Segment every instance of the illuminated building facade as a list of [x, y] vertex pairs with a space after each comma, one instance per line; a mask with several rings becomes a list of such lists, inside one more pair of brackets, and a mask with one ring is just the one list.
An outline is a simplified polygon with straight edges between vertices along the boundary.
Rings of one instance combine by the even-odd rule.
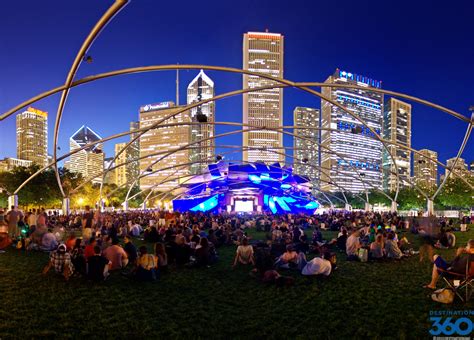
[[[191, 165], [190, 170], [192, 174], [199, 174], [207, 168], [205, 161], [214, 159], [215, 150], [214, 145], [214, 139], [211, 139], [215, 134], [215, 126], [205, 123], [214, 123], [215, 119], [215, 102], [208, 102], [192, 109], [190, 109], [191, 122], [201, 122], [202, 124], [190, 126], [190, 139], [191, 143], [204, 139], [209, 139], [201, 142], [192, 146], [194, 148], [189, 151], [190, 161], [195, 163]], [[201, 70], [197, 76], [190, 82], [187, 88], [187, 105], [214, 97], [214, 82]]]
[[295, 157], [294, 172], [300, 175], [307, 176], [315, 187], [319, 187], [319, 145], [320, 129], [319, 131], [320, 121], [320, 110], [312, 108], [302, 107], [296, 107], [294, 110], [294, 124], [296, 128], [294, 130], [294, 155]]
[[[462, 176], [466, 176], [465, 177], [470, 175], [466, 161], [462, 158], [459, 158], [455, 165], [453, 170], [455, 174]], [[454, 158], [451, 158], [446, 161], [446, 165], [449, 169], [453, 168], [454, 162], [456, 158], [457, 157], [452, 157]], [[451, 171], [447, 169], [445, 171], [446, 175], [447, 174]], [[441, 181], [444, 177], [444, 175], [442, 179], [441, 177]], [[450, 178], [452, 177], [454, 176], [450, 176]]]
[[[115, 170], [113, 170], [107, 172], [104, 179], [104, 184], [115, 184], [116, 182], [115, 174]], [[104, 159], [104, 169], [108, 169], [110, 164], [110, 167], [114, 167], [115, 163], [113, 161], [113, 157], [109, 157]]]
[[[115, 181], [114, 181], [117, 186], [123, 186], [128, 183], [127, 178], [127, 166], [120, 166], [114, 169]], [[127, 160], [127, 150], [126, 150], [120, 154], [116, 159], [116, 164], [119, 165], [124, 164]], [[116, 143], [114, 149], [115, 153], [115, 157], [121, 150], [125, 147], [127, 143]]]
[[13, 170], [16, 167], [29, 167], [33, 162], [31, 161], [13, 158], [6, 158], [2, 160], [0, 160], [0, 172], [9, 171]]
[[[149, 130], [140, 137], [140, 173], [149, 175], [140, 179], [140, 186], [141, 190], [153, 188], [158, 191], [167, 191], [174, 187], [185, 180], [185, 176], [190, 174], [189, 159], [189, 150], [182, 150], [172, 153], [163, 160], [158, 160], [166, 155], [163, 153], [156, 155], [156, 153], [175, 150], [188, 144], [190, 139], [189, 126], [171, 126]], [[164, 119], [184, 107], [175, 105], [172, 101], [142, 106], [139, 111], [140, 121], [140, 128], [146, 128]], [[185, 123], [190, 123], [190, 115], [189, 111], [184, 111], [165, 121], [160, 124]], [[181, 164], [186, 164], [179, 167], [168, 169], [164, 169]], [[163, 168], [164, 170], [156, 171]], [[157, 160], [156, 164], [152, 164]]]
[[419, 150], [420, 154], [414, 153], [414, 180], [416, 184], [425, 189], [432, 189], [437, 186], [438, 168], [437, 163], [431, 161], [424, 157], [428, 157], [432, 159], [437, 160], [438, 156], [437, 152], [426, 149]]
[[48, 113], [28, 106], [27, 110], [21, 113], [16, 116], [17, 148], [17, 157], [18, 159], [31, 161], [41, 166], [47, 165], [48, 155], [47, 151], [48, 147], [48, 125], [47, 121]]
[[[284, 46], [284, 36], [279, 34], [264, 32], [249, 32], [244, 34], [243, 41], [243, 69], [248, 71], [257, 72], [273, 77], [283, 78]], [[276, 128], [283, 125], [283, 89], [276, 88], [243, 94], [243, 123], [259, 127], [269, 127]], [[274, 131], [263, 129], [243, 133], [243, 159], [250, 162], [261, 161], [268, 163], [279, 162], [283, 164], [285, 160], [283, 156], [264, 149], [280, 149], [283, 145], [283, 135]], [[276, 82], [256, 76], [244, 74], [243, 79], [243, 88], [254, 88], [276, 84]], [[246, 150], [245, 147], [258, 147], [263, 149]]]
[[[126, 161], [128, 162], [126, 166], [126, 181], [130, 186], [134, 181], [138, 177], [140, 172], [139, 163], [140, 163], [138, 159], [140, 155], [140, 139], [138, 138], [127, 148], [126, 153]], [[133, 131], [139, 129], [140, 125], [139, 121], [135, 121], [130, 123], [130, 131]], [[136, 137], [138, 133], [136, 132], [130, 135], [130, 140]], [[139, 181], [136, 185], [139, 186]]]
[[[383, 138], [394, 143], [400, 144], [404, 146], [411, 147], [411, 105], [395, 98], [391, 98], [384, 103], [383, 134]], [[400, 180], [400, 187], [405, 187], [410, 186], [409, 181], [411, 173], [411, 152], [394, 144], [389, 144], [388, 148], [395, 159], [396, 165], [384, 147], [383, 152], [383, 186], [384, 190], [395, 191], [397, 187], [397, 180]], [[397, 171], [398, 167], [398, 179], [396, 175]]]
[[[322, 128], [321, 135], [321, 188], [325, 191], [341, 191], [339, 186], [350, 192], [359, 192], [373, 188], [382, 188], [382, 143], [376, 139], [372, 132], [360, 122], [339, 108], [322, 99], [321, 107], [322, 111], [321, 124]], [[369, 90], [373, 88], [381, 88], [381, 82], [359, 75], [337, 69], [325, 82], [331, 84], [351, 84], [361, 86], [365, 89], [358, 89], [323, 87], [322, 91], [323, 95], [335, 101], [360, 118], [380, 136], [382, 129], [382, 121], [383, 95]], [[362, 181], [358, 178], [354, 169], [359, 170]], [[328, 149], [339, 155], [327, 153]]]
[[[73, 172], [81, 173], [83, 178], [88, 179], [97, 176], [92, 181], [92, 183], [101, 183], [103, 179], [101, 175], [104, 169], [104, 154], [102, 148], [102, 144], [96, 144], [94, 145], [71, 155], [66, 167]], [[70, 151], [80, 148], [90, 143], [100, 140], [102, 138], [90, 128], [84, 125], [74, 133], [70, 138]]]

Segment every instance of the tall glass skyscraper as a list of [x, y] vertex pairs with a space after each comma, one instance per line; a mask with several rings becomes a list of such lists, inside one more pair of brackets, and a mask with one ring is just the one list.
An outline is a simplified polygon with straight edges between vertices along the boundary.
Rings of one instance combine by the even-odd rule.
[[40, 166], [46, 166], [48, 159], [47, 149], [48, 147], [48, 126], [47, 121], [48, 113], [28, 106], [27, 110], [21, 113], [16, 116], [17, 144], [17, 157], [18, 159], [31, 161]]
[[[387, 140], [404, 146], [411, 147], [411, 105], [395, 98], [391, 98], [384, 103], [383, 134], [383, 138]], [[383, 186], [384, 190], [395, 191], [397, 187], [397, 178], [396, 173], [398, 167], [398, 177], [400, 181], [400, 187], [406, 186], [410, 186], [409, 182], [411, 171], [411, 152], [391, 143], [388, 147], [396, 163], [395, 165], [393, 160], [388, 153], [387, 149], [383, 148]]]
[[[92, 181], [92, 183], [98, 183], [102, 182], [102, 177], [100, 175], [104, 169], [104, 154], [102, 150], [102, 144], [95, 144], [95, 145], [80, 151], [70, 156], [70, 158], [66, 166], [71, 171], [81, 173], [84, 179], [92, 178], [94, 175], [98, 175]], [[90, 128], [84, 125], [76, 131], [70, 138], [70, 151], [74, 150], [101, 139], [101, 137]]]
[[[243, 41], [243, 69], [264, 74], [273, 77], [283, 77], [284, 47], [284, 37], [280, 34], [265, 32], [249, 32], [244, 34]], [[281, 126], [283, 121], [283, 89], [269, 89], [243, 95], [243, 123], [259, 127], [270, 127], [275, 128]], [[283, 135], [275, 131], [265, 130], [256, 130], [243, 133], [243, 147], [257, 147], [262, 149], [243, 150], [243, 159], [250, 162], [261, 161], [268, 163], [280, 162], [284, 163], [284, 156], [266, 150], [270, 149], [280, 150], [283, 145]], [[273, 81], [255, 76], [243, 75], [243, 88], [254, 88], [277, 84]]]
[[419, 150], [419, 154], [415, 153], [414, 156], [414, 176], [415, 183], [424, 189], [432, 189], [436, 188], [438, 180], [437, 181], [438, 173], [438, 167], [437, 163], [433, 162], [425, 157], [428, 157], [437, 161], [439, 155], [434, 151], [426, 149], [421, 149], [423, 150]]
[[[201, 122], [201, 125], [190, 125], [190, 139], [191, 143], [204, 139], [212, 138], [215, 134], [215, 126], [207, 123], [214, 123], [215, 119], [215, 102], [208, 102], [190, 110], [191, 122]], [[187, 90], [187, 105], [214, 97], [214, 82], [201, 70], [197, 76], [189, 83]], [[196, 162], [190, 166], [191, 174], [200, 174], [203, 170], [207, 169], [207, 164], [203, 163], [205, 161], [212, 161], [214, 157], [215, 151], [214, 145], [215, 145], [214, 139], [210, 139], [191, 146], [194, 147], [189, 152], [191, 162]]]
[[[151, 174], [140, 179], [140, 188], [143, 190], [153, 188], [158, 191], [167, 191], [173, 188], [183, 181], [186, 181], [184, 177], [190, 174], [189, 167], [189, 150], [185, 149], [175, 152], [163, 159], [159, 161], [165, 154], [154, 155], [160, 152], [172, 151], [189, 144], [190, 133], [188, 124], [183, 126], [165, 126], [150, 130], [143, 134], [140, 139], [140, 173], [149, 173]], [[148, 127], [178, 111], [183, 106], [177, 106], [171, 101], [151, 104], [140, 107], [139, 115], [140, 117], [140, 128]], [[190, 123], [190, 117], [189, 111], [184, 111], [174, 116], [175, 118], [164, 121], [161, 125], [176, 123]], [[159, 169], [164, 169], [171, 168], [169, 169], [153, 172]], [[176, 166], [174, 169], [169, 167]]]
[[[126, 158], [127, 162], [126, 169], [126, 181], [130, 186], [138, 177], [140, 172], [139, 163], [138, 159], [140, 155], [140, 139], [137, 139], [130, 145], [126, 151]], [[130, 122], [130, 131], [133, 131], [139, 129], [140, 125], [139, 121]], [[136, 137], [137, 133], [130, 134], [130, 140]], [[136, 185], [139, 186], [139, 181]]]
[[[312, 108], [302, 107], [296, 107], [294, 110], [294, 125], [299, 128], [294, 130], [294, 152], [295, 160], [294, 171], [295, 173], [309, 177], [312, 183], [313, 187], [319, 187], [319, 145], [318, 145], [320, 138], [319, 128], [320, 124], [320, 110]], [[296, 137], [302, 137], [303, 139]]]
[[[332, 182], [350, 192], [359, 192], [373, 188], [382, 188], [382, 143], [375, 138], [368, 128], [363, 125], [357, 120], [339, 108], [322, 99], [321, 107], [322, 111], [322, 124], [321, 139], [323, 147], [321, 149], [321, 188], [326, 191], [341, 191], [338, 187], [327, 182]], [[381, 82], [359, 75], [337, 69], [325, 82], [329, 84], [354, 84], [364, 87], [364, 89], [357, 89], [322, 87], [322, 94], [335, 101], [365, 121], [380, 136], [382, 129], [382, 119], [383, 95], [370, 91], [371, 87], [380, 88]], [[358, 170], [361, 174], [362, 180], [367, 183], [365, 187], [363, 182], [359, 180], [354, 169]], [[327, 153], [328, 149], [338, 153], [338, 155]]]

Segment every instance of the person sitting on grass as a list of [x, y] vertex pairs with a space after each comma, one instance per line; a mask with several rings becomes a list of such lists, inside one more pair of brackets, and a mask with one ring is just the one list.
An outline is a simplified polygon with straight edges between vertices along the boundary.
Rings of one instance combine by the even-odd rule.
[[124, 238], [124, 248], [123, 248], [127, 254], [129, 261], [132, 265], [135, 265], [135, 263], [138, 257], [138, 254], [136, 246], [133, 244], [130, 236], [126, 235]]
[[387, 258], [394, 259], [401, 259], [404, 255], [403, 253], [398, 246], [397, 242], [395, 240], [395, 233], [393, 232], [389, 232], [385, 244], [385, 250]]
[[446, 231], [443, 227], [438, 237], [438, 241], [436, 242], [435, 247], [441, 249], [447, 249], [455, 247], [456, 239], [455, 234], [450, 231]]
[[370, 258], [375, 259], [380, 259], [384, 258], [385, 254], [385, 248], [383, 236], [382, 234], [377, 234], [375, 241], [370, 244], [370, 249], [369, 254]]
[[336, 255], [333, 253], [325, 252], [323, 257], [315, 257], [311, 260], [307, 262], [303, 255], [301, 259], [300, 267], [302, 267], [301, 274], [305, 276], [317, 276], [315, 275], [329, 276], [335, 266], [336, 262]]
[[347, 239], [348, 237], [346, 228], [343, 228], [341, 231], [340, 236], [339, 234], [336, 240], [336, 244], [337, 248], [345, 253], [346, 251], [346, 245]]
[[165, 247], [163, 243], [156, 243], [155, 246], [155, 255], [157, 256], [158, 260], [158, 265], [160, 272], [162, 272], [167, 271], [168, 265], [168, 255], [167, 255]]
[[[448, 262], [438, 255], [433, 255], [433, 265], [431, 281], [428, 285], [422, 286], [425, 288], [432, 289], [436, 289], [436, 285], [439, 278], [440, 270], [448, 271], [450, 272], [462, 274], [464, 275], [466, 272], [467, 261], [471, 260], [473, 256], [471, 256], [474, 252], [474, 240], [470, 239], [467, 244], [465, 248], [458, 248], [456, 252], [456, 256], [452, 262]], [[465, 256], [466, 253], [469, 256]]]
[[156, 256], [152, 254], [148, 254], [146, 246], [140, 246], [139, 251], [140, 255], [137, 261], [137, 267], [135, 273], [135, 278], [140, 281], [152, 281], [156, 280], [156, 278], [158, 267], [158, 260]]
[[64, 244], [60, 244], [55, 251], [51, 252], [49, 260], [42, 273], [45, 274], [53, 267], [54, 267], [56, 273], [63, 275], [66, 281], [68, 281], [74, 270], [73, 264], [72, 263], [70, 254], [68, 253]]
[[358, 256], [358, 252], [361, 247], [360, 238], [361, 231], [357, 230], [352, 233], [347, 239], [346, 244], [346, 248], [347, 260], [352, 261], [356, 261], [359, 259]]
[[65, 243], [66, 246], [68, 251], [72, 251], [73, 248], [76, 243], [76, 237], [75, 232], [71, 231]]
[[91, 256], [93, 256], [95, 255], [94, 248], [97, 244], [96, 240], [93, 236], [89, 241], [89, 244], [85, 247], [84, 251], [84, 255], [87, 261]]
[[243, 236], [241, 244], [237, 247], [236, 255], [233, 263], [233, 267], [235, 267], [238, 263], [246, 265], [250, 264], [255, 265], [255, 263], [253, 253], [253, 248], [252, 246], [248, 244], [248, 240], [245, 236], [244, 238]]
[[286, 250], [277, 260], [275, 263], [275, 267], [278, 268], [283, 268], [285, 269], [294, 268], [298, 266], [299, 260], [298, 253], [293, 249], [295, 248], [291, 245], [287, 245]]
[[112, 241], [112, 245], [106, 248], [103, 252], [103, 254], [108, 260], [112, 262], [111, 270], [115, 270], [124, 268], [127, 266], [128, 262], [128, 256], [124, 249], [120, 246], [119, 247], [119, 242], [118, 238], [114, 238]]
[[96, 245], [93, 250], [94, 250], [94, 255], [89, 258], [87, 268], [87, 278], [93, 281], [99, 282], [106, 280], [109, 274], [109, 269], [111, 269], [112, 263], [108, 259], [101, 255], [101, 248]]
[[71, 256], [71, 260], [75, 269], [75, 273], [83, 275], [87, 274], [86, 273], [86, 263], [87, 263], [86, 259], [84, 255], [84, 250], [82, 244], [81, 245], [82, 240], [80, 238], [76, 238], [78, 239], [75, 239], [75, 243], [70, 252]]
[[203, 237], [202, 237], [199, 242], [199, 243], [196, 247], [195, 251], [196, 265], [197, 266], [201, 267], [208, 266], [211, 264], [210, 251], [210, 246], [207, 238]]

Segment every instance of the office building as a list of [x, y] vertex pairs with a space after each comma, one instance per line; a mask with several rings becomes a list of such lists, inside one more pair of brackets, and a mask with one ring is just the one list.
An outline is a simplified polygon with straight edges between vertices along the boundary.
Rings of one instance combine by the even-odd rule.
[[32, 161], [34, 163], [40, 166], [44, 166], [47, 164], [48, 154], [48, 121], [47, 123], [48, 116], [47, 112], [36, 109], [32, 107], [28, 107], [25, 111], [16, 116], [17, 148], [17, 159]]
[[[283, 78], [284, 50], [284, 37], [280, 34], [265, 32], [249, 32], [244, 34], [243, 41], [243, 70], [261, 73], [265, 76]], [[258, 127], [276, 128], [283, 125], [283, 89], [276, 88], [243, 94], [243, 123]], [[283, 145], [283, 135], [276, 131], [262, 129], [243, 133], [243, 160], [248, 162], [263, 161], [267, 163], [279, 162], [283, 164], [285, 160], [283, 155], [273, 153], [271, 149], [280, 150]], [[252, 75], [243, 75], [243, 89], [254, 88], [278, 84], [272, 80]]]
[[[139, 165], [140, 161], [139, 162], [140, 150], [140, 140], [139, 138], [132, 142], [129, 146], [126, 151], [126, 158], [127, 162], [126, 169], [126, 182], [130, 185], [139, 177], [140, 171]], [[130, 122], [130, 131], [133, 131], [139, 129], [140, 124], [138, 121]], [[130, 134], [130, 141], [138, 135], [137, 132]], [[135, 186], [139, 187], [139, 179]]]
[[[105, 174], [104, 183], [105, 184], [115, 184], [116, 182], [115, 173], [115, 169], [110, 171], [109, 171]], [[115, 163], [113, 162], [113, 158], [115, 157], [109, 157], [104, 159], [104, 170], [109, 168], [109, 164], [111, 168], [114, 167]]]
[[[186, 180], [190, 173], [189, 149], [185, 149], [166, 155], [166, 153], [187, 146], [190, 140], [189, 125], [164, 127], [165, 126], [150, 130], [143, 134], [140, 138], [140, 173], [149, 175], [140, 179], [140, 188], [143, 190], [152, 188], [158, 191], [168, 191]], [[175, 106], [174, 102], [169, 101], [155, 104], [151, 104], [140, 107], [139, 113], [140, 119], [140, 129], [150, 127], [183, 108], [182, 106]], [[190, 123], [190, 115], [189, 111], [184, 111], [167, 120], [163, 121], [160, 125], [179, 123]]]
[[13, 170], [16, 167], [27, 167], [31, 166], [33, 162], [32, 161], [19, 159], [13, 158], [5, 158], [2, 160], [0, 160], [0, 172], [9, 171]]
[[[92, 183], [102, 183], [102, 173], [104, 170], [104, 155], [101, 142], [78, 152], [70, 156], [67, 166], [70, 171], [80, 173], [84, 179], [88, 179], [93, 178]], [[76, 131], [70, 138], [70, 151], [80, 148], [90, 143], [100, 140], [102, 138], [90, 128], [84, 125]]]
[[[193, 144], [191, 150], [189, 150], [190, 160], [193, 163], [190, 168], [192, 174], [199, 174], [207, 169], [207, 162], [214, 160], [215, 154], [215, 143], [214, 139], [210, 139], [215, 135], [215, 126], [210, 124], [215, 122], [215, 102], [208, 102], [190, 110], [191, 121], [195, 123], [199, 122], [199, 125], [190, 125], [190, 131], [191, 135], [190, 138], [191, 144], [201, 140], [205, 140], [197, 144]], [[187, 88], [187, 105], [200, 101], [209, 99], [214, 97], [214, 82], [201, 70], [197, 76], [190, 82]]]
[[[343, 189], [352, 192], [359, 192], [376, 188], [382, 189], [382, 143], [378, 141], [369, 129], [356, 119], [338, 107], [334, 106], [326, 101], [322, 100], [321, 105], [322, 117], [321, 146], [321, 188], [325, 191], [339, 191]], [[364, 89], [353, 89], [338, 87], [322, 87], [323, 95], [337, 102], [356, 116], [361, 119], [378, 134], [381, 135], [382, 123], [383, 94], [372, 92], [370, 88], [381, 88], [381, 82], [359, 75], [337, 69], [325, 82], [329, 84], [347, 84], [360, 86]], [[356, 174], [356, 170], [360, 173], [360, 177]]]
[[474, 162], [473, 160], [470, 164], [470, 172], [473, 177], [474, 175]]
[[437, 161], [438, 157], [437, 152], [426, 149], [421, 149], [423, 150], [419, 150], [419, 154], [414, 152], [414, 166], [413, 179], [417, 185], [424, 189], [431, 189], [436, 188], [438, 183], [437, 179], [438, 175], [438, 166], [436, 162], [430, 161], [427, 157]]
[[[447, 168], [445, 171], [445, 175], [449, 173], [451, 171], [447, 169], [451, 169], [453, 169], [453, 170], [455, 174], [462, 176], [466, 176], [465, 177], [470, 175], [466, 161], [462, 158], [459, 158], [454, 167], [454, 168], [453, 167], [456, 157], [452, 157], [454, 158], [447, 159], [446, 164]], [[444, 180], [444, 176], [443, 175], [440, 180]], [[455, 176], [450, 175], [450, 178]]]
[[319, 145], [316, 143], [319, 143], [320, 129], [320, 110], [306, 107], [296, 107], [294, 110], [294, 135], [294, 155], [295, 159], [294, 172], [300, 175], [308, 177], [314, 187], [319, 187]]
[[[383, 138], [388, 141], [399, 144], [388, 144], [387, 146], [392, 156], [391, 158], [386, 148], [383, 148], [383, 190], [396, 191], [398, 179], [400, 187], [406, 187], [410, 186], [409, 180], [411, 176], [411, 152], [399, 146], [411, 147], [411, 105], [395, 98], [390, 98], [384, 103], [383, 120]], [[397, 168], [398, 170], [398, 178], [397, 175]]]
[[[122, 166], [119, 166], [127, 162], [127, 148], [124, 152], [120, 153], [120, 155], [116, 158], [115, 162], [118, 167], [114, 169], [115, 184], [120, 187], [125, 185], [128, 183], [127, 178], [127, 167], [126, 165]], [[115, 154], [116, 157], [122, 149], [124, 149], [127, 143], [117, 143], [114, 148]]]

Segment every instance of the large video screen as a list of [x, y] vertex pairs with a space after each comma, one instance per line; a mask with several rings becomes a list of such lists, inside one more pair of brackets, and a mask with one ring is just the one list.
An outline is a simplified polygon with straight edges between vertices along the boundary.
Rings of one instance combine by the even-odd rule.
[[238, 212], [251, 212], [254, 210], [253, 203], [254, 203], [253, 200], [244, 201], [240, 200], [236, 200], [235, 203], [235, 211]]

